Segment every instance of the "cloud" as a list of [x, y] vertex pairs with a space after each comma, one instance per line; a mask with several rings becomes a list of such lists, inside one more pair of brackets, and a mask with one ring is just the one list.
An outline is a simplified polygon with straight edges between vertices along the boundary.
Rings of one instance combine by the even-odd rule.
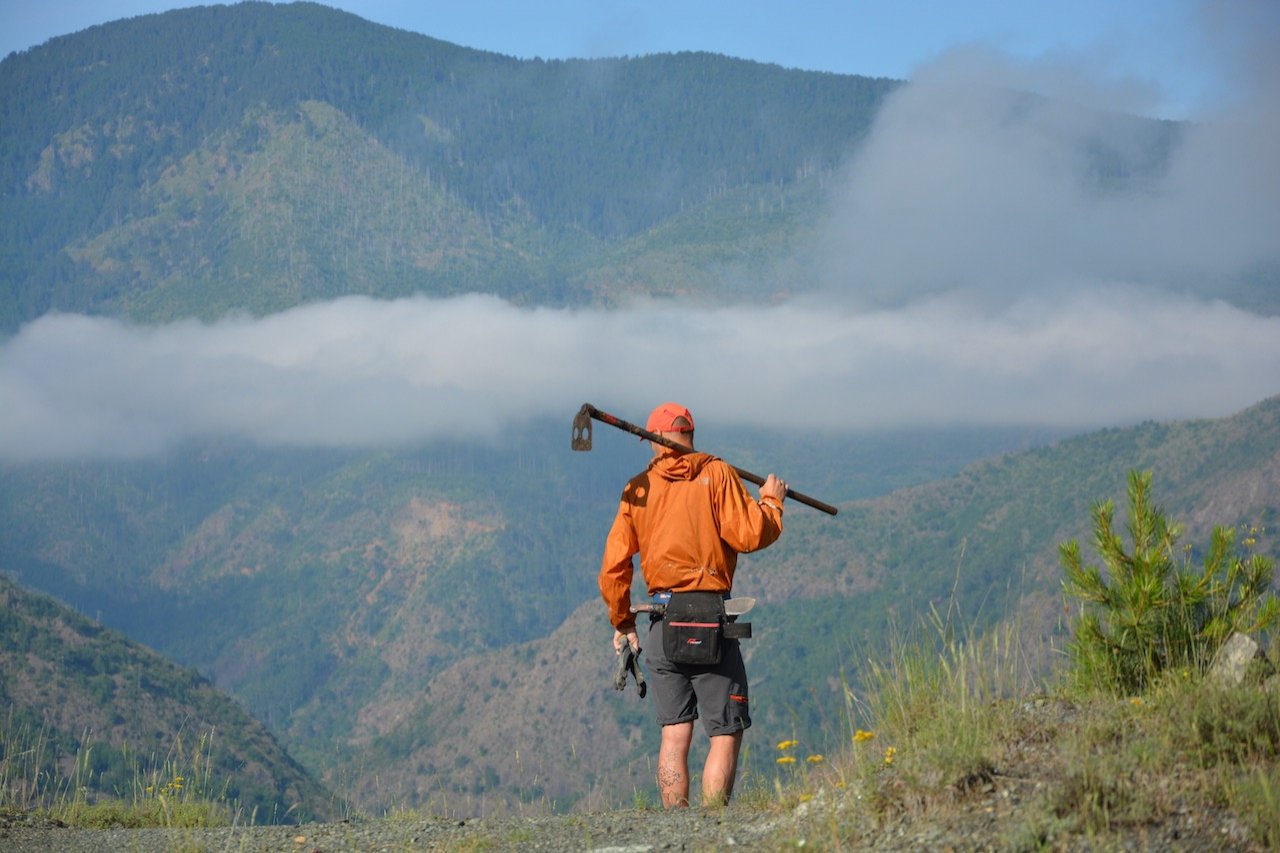
[[9, 460], [146, 455], [195, 437], [230, 434], [271, 445], [375, 447], [444, 438], [483, 438], [550, 416], [568, 421], [584, 400], [638, 421], [657, 400], [678, 398], [711, 423], [836, 430], [927, 423], [1102, 425], [1139, 419], [1224, 414], [1278, 390], [1257, 385], [1259, 377], [1280, 377], [1280, 318], [1259, 318], [1224, 304], [1097, 291], [1052, 306], [1031, 296], [995, 313], [952, 296], [920, 301], [904, 309], [839, 312], [817, 299], [770, 307], [693, 308], [671, 303], [640, 304], [618, 312], [518, 308], [488, 296], [380, 301], [357, 297], [297, 308], [270, 317], [139, 327], [111, 319], [51, 314], [24, 327], [0, 352], [0, 455]]
[[976, 48], [949, 54], [921, 71], [887, 101], [866, 143], [851, 161], [818, 254], [825, 259], [822, 276], [829, 293], [868, 304], [901, 304], [924, 295], [960, 289], [998, 303], [1029, 293], [1047, 295], [1125, 283], [1218, 293], [1241, 277], [1280, 262], [1280, 126], [1276, 113], [1280, 88], [1274, 86], [1255, 106], [1209, 122], [1179, 125], [1134, 119], [1093, 107], [1110, 101], [1101, 82], [1089, 95], [1089, 109], [1074, 100], [1084, 88], [1054, 60], [1050, 65], [1013, 60]]

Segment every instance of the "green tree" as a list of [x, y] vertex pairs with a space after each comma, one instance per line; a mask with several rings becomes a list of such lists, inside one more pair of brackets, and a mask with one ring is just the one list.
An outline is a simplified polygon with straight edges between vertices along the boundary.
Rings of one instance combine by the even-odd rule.
[[1176, 546], [1182, 530], [1151, 502], [1151, 472], [1129, 471], [1127, 531], [1132, 544], [1129, 551], [1113, 526], [1114, 504], [1109, 500], [1093, 506], [1094, 544], [1107, 569], [1083, 562], [1077, 541], [1062, 543], [1058, 549], [1066, 575], [1063, 585], [1067, 595], [1081, 602], [1069, 648], [1072, 675], [1079, 687], [1126, 693], [1141, 692], [1162, 672], [1170, 669], [1203, 671], [1231, 633], [1268, 630], [1280, 620], [1280, 601], [1269, 592], [1274, 563], [1261, 555], [1242, 556], [1235, 546], [1235, 528], [1215, 527], [1201, 570], [1191, 567], [1190, 549], [1179, 552]]

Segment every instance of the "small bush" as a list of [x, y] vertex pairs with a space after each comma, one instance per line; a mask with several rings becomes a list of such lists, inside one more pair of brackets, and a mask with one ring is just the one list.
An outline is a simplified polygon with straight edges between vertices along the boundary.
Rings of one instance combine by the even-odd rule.
[[1274, 564], [1259, 554], [1246, 559], [1234, 551], [1234, 529], [1216, 527], [1201, 570], [1192, 570], [1187, 553], [1176, 551], [1181, 529], [1150, 502], [1151, 474], [1131, 471], [1128, 478], [1128, 531], [1132, 545], [1129, 551], [1113, 527], [1114, 505], [1110, 500], [1093, 506], [1094, 544], [1107, 568], [1083, 564], [1078, 544], [1073, 540], [1060, 545], [1060, 557], [1066, 573], [1064, 592], [1082, 602], [1069, 649], [1072, 677], [1080, 688], [1109, 690], [1121, 695], [1144, 692], [1162, 672], [1181, 669], [1203, 672], [1222, 643], [1234, 633], [1268, 630], [1280, 620], [1280, 601], [1269, 592]]

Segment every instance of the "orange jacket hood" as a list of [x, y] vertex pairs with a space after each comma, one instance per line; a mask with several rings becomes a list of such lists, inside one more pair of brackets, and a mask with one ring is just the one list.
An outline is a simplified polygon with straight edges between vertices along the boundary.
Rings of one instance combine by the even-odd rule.
[[694, 479], [715, 457], [709, 454], [695, 451], [684, 453], [669, 453], [658, 456], [651, 460], [648, 467], [648, 471], [668, 481], [688, 481]]

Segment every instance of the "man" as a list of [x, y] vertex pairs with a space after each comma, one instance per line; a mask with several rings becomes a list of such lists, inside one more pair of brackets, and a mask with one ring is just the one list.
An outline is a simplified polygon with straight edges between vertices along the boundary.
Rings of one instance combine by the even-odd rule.
[[[660, 602], [665, 593], [696, 592], [730, 594], [738, 555], [770, 546], [781, 534], [786, 484], [771, 473], [760, 488], [760, 501], [753, 500], [732, 467], [718, 458], [694, 450], [694, 420], [686, 407], [667, 402], [652, 411], [646, 429], [684, 448], [678, 452], [651, 441], [654, 456], [646, 470], [632, 478], [623, 490], [617, 514], [607, 539], [598, 583], [615, 630], [613, 646], [620, 654], [623, 641], [640, 650], [635, 615], [630, 612], [634, 554], [639, 554], [648, 593]], [[649, 675], [662, 733], [658, 764], [658, 784], [664, 807], [689, 806], [688, 756], [693, 734], [693, 722], [701, 715], [710, 743], [702, 778], [703, 805], [726, 804], [733, 790], [743, 733], [750, 725], [746, 674], [737, 639], [723, 640], [721, 661], [715, 665], [673, 664], [663, 651], [663, 619], [653, 618], [648, 629]]]

